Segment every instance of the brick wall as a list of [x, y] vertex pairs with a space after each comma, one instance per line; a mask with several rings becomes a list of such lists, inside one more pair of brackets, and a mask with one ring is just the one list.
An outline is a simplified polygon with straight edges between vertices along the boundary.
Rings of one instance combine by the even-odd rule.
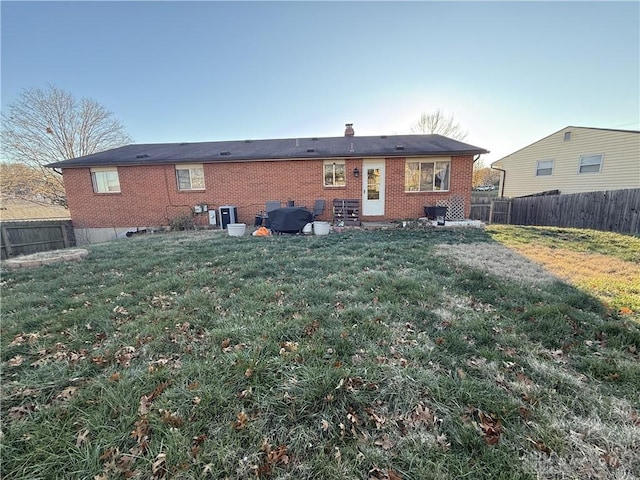
[[[121, 193], [96, 195], [93, 191], [89, 168], [63, 169], [63, 175], [71, 217], [76, 228], [126, 227], [148, 227], [168, 225], [169, 219], [183, 213], [190, 213], [195, 205], [203, 203], [214, 209], [222, 205], [237, 205], [239, 221], [252, 224], [257, 213], [264, 209], [267, 200], [294, 201], [296, 205], [312, 207], [316, 199], [325, 199], [327, 207], [320, 219], [332, 221], [331, 206], [334, 198], [361, 198], [363, 175], [356, 179], [352, 173], [356, 166], [362, 173], [362, 159], [346, 159], [346, 187], [323, 187], [323, 160], [315, 160], [246, 162], [204, 164], [206, 191], [178, 192], [174, 165], [138, 166], [118, 167]], [[404, 193], [404, 158], [386, 158], [385, 217], [365, 217], [365, 221], [390, 220], [423, 216], [423, 205], [435, 205], [438, 200], [445, 200], [453, 195], [463, 196], [465, 200], [465, 217], [470, 215], [472, 156], [452, 157], [450, 190], [446, 192]], [[208, 215], [196, 215], [196, 221], [203, 225], [208, 224]]]

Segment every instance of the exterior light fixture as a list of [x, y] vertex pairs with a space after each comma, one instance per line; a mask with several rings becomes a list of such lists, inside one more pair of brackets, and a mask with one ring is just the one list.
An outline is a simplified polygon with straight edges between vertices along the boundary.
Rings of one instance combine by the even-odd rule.
[[360, 174], [360, 172], [358, 168], [359, 167], [355, 167], [353, 171], [353, 174], [355, 178], [358, 178]]

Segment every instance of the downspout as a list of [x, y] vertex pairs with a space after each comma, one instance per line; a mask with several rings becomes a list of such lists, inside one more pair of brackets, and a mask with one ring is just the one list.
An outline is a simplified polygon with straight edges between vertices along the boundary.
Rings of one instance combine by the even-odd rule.
[[502, 178], [501, 187], [500, 197], [504, 197], [504, 186], [506, 178], [506, 170], [491, 166], [490, 167], [491, 169], [503, 172]]

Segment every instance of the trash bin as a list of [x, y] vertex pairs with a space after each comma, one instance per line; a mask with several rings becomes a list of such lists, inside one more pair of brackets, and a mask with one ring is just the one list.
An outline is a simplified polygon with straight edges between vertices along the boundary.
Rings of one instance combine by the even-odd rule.
[[431, 220], [436, 220], [438, 225], [445, 225], [445, 221], [447, 212], [447, 206], [424, 206], [424, 212], [426, 217]]

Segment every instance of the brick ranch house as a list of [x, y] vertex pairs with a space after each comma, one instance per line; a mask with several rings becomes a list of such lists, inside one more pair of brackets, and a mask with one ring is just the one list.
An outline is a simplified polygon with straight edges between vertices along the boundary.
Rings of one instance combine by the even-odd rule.
[[315, 199], [325, 199], [326, 207], [319, 220], [333, 221], [333, 199], [359, 199], [362, 221], [385, 221], [422, 217], [424, 205], [449, 206], [449, 219], [468, 218], [470, 211], [473, 164], [486, 150], [439, 135], [355, 136], [352, 124], [348, 124], [343, 137], [275, 139], [163, 144], [135, 144], [47, 165], [62, 174], [73, 225], [79, 242], [90, 243], [114, 239], [131, 230], [168, 226], [172, 218], [186, 214], [193, 215], [195, 223], [204, 226], [209, 224], [208, 212], [196, 213], [203, 204], [210, 210], [227, 205], [237, 206], [238, 221], [251, 225], [267, 201], [278, 200], [313, 207]]

